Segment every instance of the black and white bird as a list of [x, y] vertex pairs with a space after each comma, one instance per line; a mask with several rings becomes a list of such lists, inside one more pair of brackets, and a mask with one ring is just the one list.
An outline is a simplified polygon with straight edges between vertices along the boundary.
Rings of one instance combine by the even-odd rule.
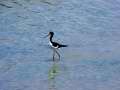
[[56, 42], [55, 43], [52, 39], [54, 35], [54, 32], [49, 32], [47, 36], [49, 36], [49, 43], [50, 45], [53, 49], [53, 59], [54, 61], [55, 52], [59, 57], [60, 60], [60, 55], [57, 50], [59, 48], [63, 47], [67, 47], [67, 45], [60, 44]]

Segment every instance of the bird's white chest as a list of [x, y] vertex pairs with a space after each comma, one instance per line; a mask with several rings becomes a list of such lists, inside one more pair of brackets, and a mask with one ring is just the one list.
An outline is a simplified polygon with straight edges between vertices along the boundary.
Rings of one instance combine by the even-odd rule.
[[52, 43], [49, 41], [50, 46], [54, 47], [53, 46]]

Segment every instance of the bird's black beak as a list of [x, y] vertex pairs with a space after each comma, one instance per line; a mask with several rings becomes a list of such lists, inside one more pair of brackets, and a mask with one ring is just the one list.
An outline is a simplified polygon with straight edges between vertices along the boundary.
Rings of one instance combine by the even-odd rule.
[[51, 35], [49, 34], [45, 36], [43, 37], [45, 38], [49, 36]]

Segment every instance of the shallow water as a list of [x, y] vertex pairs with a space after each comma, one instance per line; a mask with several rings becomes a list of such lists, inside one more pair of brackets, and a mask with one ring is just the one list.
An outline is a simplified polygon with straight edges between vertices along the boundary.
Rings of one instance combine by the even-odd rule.
[[[86, 0], [82, 1], [74, 0], [21, 0], [0, 0], [0, 90], [120, 90], [120, 59], [119, 61], [120, 55], [120, 22], [120, 0]], [[48, 45], [48, 39], [43, 37], [50, 31], [54, 31], [55, 35], [54, 40], [68, 45], [68, 47], [60, 49], [59, 52], [61, 56], [61, 60], [59, 62], [57, 56], [55, 62], [53, 62], [52, 57], [52, 49]]]

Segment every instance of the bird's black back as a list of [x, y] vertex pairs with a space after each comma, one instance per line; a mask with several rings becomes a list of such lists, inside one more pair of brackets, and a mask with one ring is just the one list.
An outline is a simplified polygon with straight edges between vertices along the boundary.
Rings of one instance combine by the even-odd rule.
[[52, 42], [53, 46], [56, 47], [60, 48], [61, 47], [67, 47], [67, 45], [63, 45], [56, 42]]

